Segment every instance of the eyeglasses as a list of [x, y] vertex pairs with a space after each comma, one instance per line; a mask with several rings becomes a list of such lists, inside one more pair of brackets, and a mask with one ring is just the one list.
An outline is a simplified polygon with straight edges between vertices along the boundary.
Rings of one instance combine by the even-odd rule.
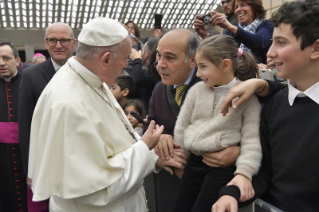
[[221, 5], [223, 5], [227, 3], [231, 3], [232, 0], [227, 0], [225, 1], [221, 1]]
[[154, 65], [155, 69], [158, 64], [158, 61], [155, 61], [153, 65]]
[[69, 45], [71, 40], [75, 40], [74, 39], [70, 39], [66, 38], [62, 39], [50, 38], [45, 38], [47, 42], [49, 45], [54, 45], [54, 47], [57, 43], [59, 41], [61, 45], [65, 46]]

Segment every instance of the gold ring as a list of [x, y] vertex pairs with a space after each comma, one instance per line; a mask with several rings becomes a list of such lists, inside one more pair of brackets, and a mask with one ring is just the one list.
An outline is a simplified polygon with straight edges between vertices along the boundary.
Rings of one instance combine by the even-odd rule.
[[222, 17], [219, 17], [218, 20], [221, 21], [222, 19]]

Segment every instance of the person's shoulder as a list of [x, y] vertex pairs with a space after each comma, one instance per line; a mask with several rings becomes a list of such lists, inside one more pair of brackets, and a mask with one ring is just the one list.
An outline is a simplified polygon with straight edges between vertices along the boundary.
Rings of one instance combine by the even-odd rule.
[[45, 66], [47, 68], [52, 66], [53, 68], [53, 65], [51, 60], [50, 58], [45, 61], [41, 63], [34, 65], [31, 66], [23, 70], [23, 73], [27, 74], [31, 74], [31, 75], [35, 73], [37, 73], [44, 70]]
[[288, 101], [288, 87], [285, 88], [279, 91], [271, 97], [269, 101], [264, 104], [263, 107], [268, 110], [270, 110], [272, 108], [279, 109], [277, 108], [282, 108], [283, 105], [289, 104]]
[[258, 27], [257, 30], [261, 28], [269, 28], [273, 29], [274, 28], [273, 24], [266, 19], [265, 20], [264, 19]]
[[167, 86], [162, 83], [164, 82], [159, 82], [156, 87], [155, 87], [153, 92], [156, 93], [162, 92], [162, 91], [166, 89]]

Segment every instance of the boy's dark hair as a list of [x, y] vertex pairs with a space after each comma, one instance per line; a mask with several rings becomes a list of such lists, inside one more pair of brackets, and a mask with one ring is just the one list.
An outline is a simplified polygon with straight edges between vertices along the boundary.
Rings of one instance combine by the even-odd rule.
[[127, 75], [121, 75], [117, 78], [116, 83], [119, 87], [120, 87], [121, 91], [127, 88], [129, 90], [129, 94], [126, 96], [129, 98], [134, 98], [135, 96], [136, 91], [136, 87], [133, 83], [133, 78], [131, 76]]
[[275, 12], [272, 15], [269, 21], [273, 23], [276, 28], [282, 23], [286, 24], [290, 24], [294, 35], [298, 40], [301, 36], [301, 50], [303, 50], [307, 47], [312, 45], [319, 37], [319, 0], [299, 0], [301, 1], [286, 2]]
[[143, 101], [141, 101], [137, 99], [129, 99], [123, 107], [123, 109], [124, 111], [126, 107], [130, 106], [134, 106], [137, 113], [144, 118], [145, 118], [145, 113], [144, 106], [142, 102]]
[[15, 58], [19, 57], [18, 51], [17, 50], [15, 46], [11, 41], [6, 39], [0, 38], [0, 46], [4, 46], [7, 45], [11, 47], [13, 54]]
[[226, 35], [217, 35], [204, 39], [200, 44], [197, 50], [197, 54], [200, 54], [219, 68], [224, 59], [229, 59], [232, 63], [232, 67], [234, 71], [234, 76], [238, 78], [239, 80], [244, 81], [248, 79], [255, 78], [259, 77], [259, 73], [257, 64], [253, 55], [247, 52], [243, 52], [241, 56], [239, 56], [238, 47], [233, 37]]

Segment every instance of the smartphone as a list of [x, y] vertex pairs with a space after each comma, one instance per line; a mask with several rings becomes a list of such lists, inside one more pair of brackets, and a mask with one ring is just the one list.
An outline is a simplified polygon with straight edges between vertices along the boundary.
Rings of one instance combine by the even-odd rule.
[[155, 14], [155, 29], [161, 29], [161, 24], [163, 16], [162, 14]]
[[132, 111], [131, 113], [130, 111], [130, 115], [131, 115], [138, 120], [139, 123], [143, 123], [145, 126], [146, 122], [144, 122], [143, 117], [136, 113], [137, 112]]

